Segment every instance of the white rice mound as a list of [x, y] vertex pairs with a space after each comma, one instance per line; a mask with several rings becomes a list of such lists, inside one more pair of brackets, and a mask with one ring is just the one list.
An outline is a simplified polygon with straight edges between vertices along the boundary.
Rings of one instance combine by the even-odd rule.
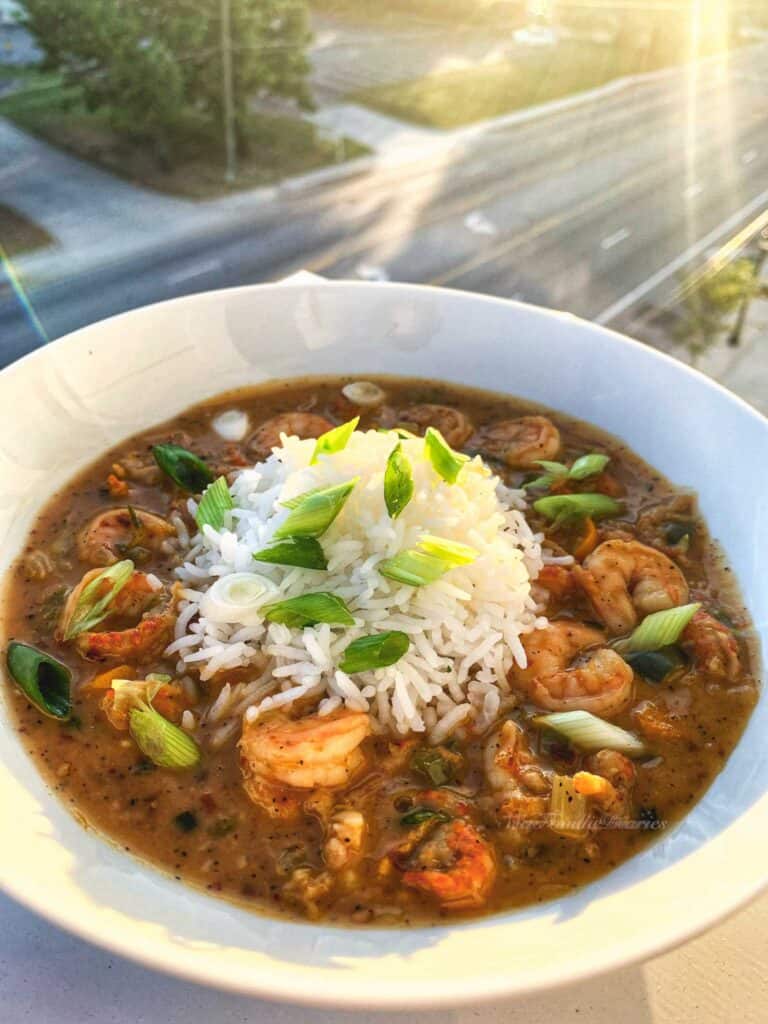
[[[384, 466], [399, 437], [390, 432], [355, 431], [343, 451], [322, 457], [310, 466], [316, 441], [281, 436], [281, 444], [266, 461], [239, 472], [230, 487], [235, 507], [222, 531], [209, 527], [189, 539], [184, 562], [176, 571], [182, 586], [175, 637], [165, 653], [177, 656], [179, 675], [197, 671], [202, 682], [247, 665], [253, 669], [252, 681], [225, 686], [201, 718], [217, 747], [237, 730], [243, 713], [251, 721], [269, 709], [313, 698], [321, 716], [343, 706], [369, 712], [375, 732], [392, 734], [424, 733], [436, 744], [472, 719], [479, 729], [493, 722], [502, 708], [512, 702], [506, 677], [512, 665], [526, 666], [520, 636], [546, 624], [531, 593], [531, 582], [542, 568], [542, 536], [532, 532], [524, 516], [524, 492], [507, 489], [478, 456], [464, 465], [455, 484], [443, 482], [426, 456], [423, 439], [400, 441], [413, 470], [414, 495], [398, 519], [390, 519], [384, 502]], [[323, 590], [343, 597], [356, 621], [353, 627], [321, 625], [297, 629], [245, 615], [249, 622], [230, 621], [203, 599], [215, 579], [236, 572], [256, 573], [271, 580], [278, 591], [265, 598], [265, 603]], [[256, 562], [251, 555], [269, 544], [274, 532], [290, 513], [280, 503], [309, 490], [360, 478], [339, 515], [320, 540], [329, 565], [326, 572]], [[473, 564], [455, 568], [434, 583], [419, 588], [401, 584], [379, 575], [378, 563], [416, 545], [425, 533], [472, 546], [479, 554]], [[337, 668], [345, 649], [355, 638], [388, 630], [404, 631], [412, 641], [407, 654], [391, 667], [348, 675]]]

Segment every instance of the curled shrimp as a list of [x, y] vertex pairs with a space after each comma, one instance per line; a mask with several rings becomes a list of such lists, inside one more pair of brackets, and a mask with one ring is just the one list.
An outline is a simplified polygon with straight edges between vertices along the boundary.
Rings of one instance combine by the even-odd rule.
[[484, 903], [496, 877], [496, 862], [492, 848], [480, 835], [473, 825], [463, 819], [456, 819], [448, 823], [440, 824], [410, 858], [408, 868], [402, 876], [403, 884], [421, 891], [437, 898], [441, 905], [450, 910], [473, 909]]
[[737, 680], [741, 671], [740, 658], [736, 638], [728, 627], [700, 608], [694, 615], [682, 634], [682, 646], [690, 655], [698, 668], [712, 676], [732, 682]]
[[77, 539], [78, 555], [83, 562], [97, 566], [109, 566], [124, 558], [135, 548], [158, 549], [164, 540], [175, 534], [174, 528], [162, 517], [133, 507], [120, 507], [109, 509], [96, 515], [80, 532]]
[[498, 819], [506, 825], [512, 825], [527, 821], [543, 820], [549, 806], [549, 794], [551, 790], [551, 781], [539, 764], [531, 751], [521, 727], [511, 720], [507, 720], [490, 737], [485, 746], [484, 755], [484, 768], [487, 781], [497, 796], [494, 806]]
[[[537, 706], [553, 711], [586, 710], [602, 717], [611, 717], [623, 709], [632, 694], [633, 671], [617, 652], [604, 646], [605, 637], [601, 631], [581, 623], [567, 620], [558, 620], [521, 638], [529, 661], [526, 669], [513, 668], [510, 681]], [[574, 666], [573, 661], [583, 654], [583, 658]]]
[[585, 560], [582, 566], [574, 566], [573, 571], [599, 619], [615, 634], [630, 632], [645, 615], [684, 604], [688, 598], [688, 585], [682, 572], [672, 560], [660, 551], [636, 541], [608, 540], [599, 545]]
[[345, 786], [364, 766], [366, 758], [360, 747], [372, 730], [367, 713], [344, 709], [323, 718], [316, 715], [297, 720], [278, 715], [266, 721], [245, 722], [239, 746], [241, 765], [246, 792], [251, 800], [276, 818], [294, 818], [305, 798], [296, 790], [335, 789]]
[[617, 818], [629, 818], [631, 810], [632, 792], [636, 779], [636, 770], [632, 762], [625, 756], [615, 750], [603, 749], [592, 755], [586, 761], [587, 771], [577, 772], [573, 778], [576, 791], [591, 798], [604, 814]]
[[495, 422], [485, 427], [479, 432], [477, 446], [481, 452], [504, 462], [511, 467], [523, 469], [533, 467], [538, 460], [553, 460], [560, 450], [561, 442], [559, 430], [547, 417], [535, 415]]
[[[140, 618], [136, 624], [127, 628], [91, 630], [77, 634], [72, 641], [83, 658], [94, 661], [116, 660], [130, 662], [159, 653], [170, 641], [175, 621], [175, 596], [167, 594], [155, 579], [140, 572], [135, 572], [110, 603], [108, 616], [104, 624], [109, 625], [110, 621]], [[63, 608], [57, 631], [57, 637], [63, 640], [83, 589], [102, 571], [95, 569], [87, 572], [70, 594]]]
[[456, 449], [461, 448], [472, 434], [474, 427], [466, 416], [458, 410], [448, 406], [427, 403], [412, 406], [402, 412], [401, 419], [403, 423], [414, 425], [423, 432], [430, 426], [439, 431], [448, 445]]
[[296, 436], [301, 439], [309, 439], [316, 438], [333, 428], [333, 424], [324, 417], [314, 413], [296, 411], [277, 415], [262, 423], [251, 436], [248, 442], [248, 450], [255, 458], [264, 459], [270, 455], [273, 448], [281, 446], [280, 435]]

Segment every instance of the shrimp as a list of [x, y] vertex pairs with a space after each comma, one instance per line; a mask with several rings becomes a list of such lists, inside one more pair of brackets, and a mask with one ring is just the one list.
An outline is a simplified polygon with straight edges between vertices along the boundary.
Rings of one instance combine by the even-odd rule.
[[461, 448], [472, 434], [474, 428], [466, 416], [460, 411], [450, 407], [436, 404], [421, 404], [410, 407], [402, 412], [401, 419], [403, 423], [413, 425], [424, 431], [430, 426], [438, 430], [448, 445], [455, 449]]
[[132, 549], [139, 548], [157, 550], [164, 540], [175, 534], [174, 528], [163, 518], [152, 513], [130, 507], [119, 507], [109, 509], [96, 515], [80, 532], [77, 539], [77, 549], [80, 559], [85, 563], [97, 566], [108, 566], [129, 555]]
[[552, 421], [543, 416], [524, 416], [515, 419], [499, 421], [486, 426], [479, 432], [477, 447], [485, 454], [503, 461], [511, 467], [522, 469], [531, 468], [540, 460], [553, 460], [560, 450], [561, 442], [559, 431]]
[[605, 749], [599, 751], [587, 759], [586, 766], [589, 770], [577, 772], [573, 778], [575, 788], [578, 793], [591, 797], [606, 815], [618, 818], [630, 818], [632, 789], [636, 780], [636, 769], [628, 758], [614, 750]]
[[368, 714], [344, 709], [322, 718], [316, 715], [297, 720], [278, 715], [264, 722], [245, 722], [239, 749], [245, 790], [251, 800], [276, 818], [294, 819], [305, 796], [295, 790], [334, 789], [345, 786], [364, 766], [366, 758], [360, 747], [371, 731]]
[[736, 638], [728, 627], [700, 608], [695, 614], [682, 633], [682, 646], [690, 655], [700, 669], [712, 676], [732, 682], [737, 680], [742, 670]]
[[267, 420], [259, 426], [248, 441], [248, 450], [255, 458], [264, 459], [268, 457], [274, 447], [280, 447], [280, 434], [307, 439], [316, 438], [333, 428], [333, 424], [325, 418], [315, 413], [297, 412], [280, 414]]
[[492, 734], [485, 747], [484, 758], [485, 775], [491, 788], [496, 791], [498, 798], [495, 804], [495, 811], [500, 821], [507, 825], [515, 825], [523, 821], [542, 820], [548, 809], [551, 781], [537, 762], [529, 747], [522, 729], [513, 720], [507, 720]]
[[684, 604], [688, 598], [688, 585], [682, 572], [676, 564], [662, 552], [636, 541], [608, 540], [599, 545], [585, 560], [582, 566], [574, 566], [573, 571], [586, 594], [596, 614], [612, 633], [619, 634], [631, 631], [645, 615]]
[[[135, 626], [118, 630], [90, 630], [77, 634], [72, 642], [84, 659], [96, 661], [113, 660], [129, 662], [158, 653], [170, 642], [175, 620], [175, 594], [168, 596], [156, 580], [140, 572], [135, 571], [110, 603], [107, 620], [140, 618]], [[83, 589], [102, 571], [95, 569], [87, 572], [68, 597], [61, 614], [56, 634], [59, 641], [63, 640]]]
[[511, 681], [538, 706], [552, 711], [585, 710], [603, 717], [612, 717], [626, 705], [632, 694], [633, 670], [615, 651], [605, 647], [589, 652], [579, 665], [571, 666], [572, 661], [584, 651], [604, 643], [604, 634], [599, 630], [574, 621], [558, 620], [521, 638], [529, 661], [526, 669], [512, 668]]
[[415, 851], [402, 878], [403, 884], [436, 897], [441, 905], [451, 910], [473, 909], [483, 905], [496, 877], [496, 862], [492, 848], [468, 821], [457, 819], [449, 823], [439, 825], [425, 842]]

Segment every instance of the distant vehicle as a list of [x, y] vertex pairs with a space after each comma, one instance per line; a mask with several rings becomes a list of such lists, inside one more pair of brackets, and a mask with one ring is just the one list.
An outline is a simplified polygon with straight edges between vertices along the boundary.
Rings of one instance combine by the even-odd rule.
[[549, 46], [556, 45], [558, 41], [558, 35], [555, 29], [548, 25], [536, 24], [531, 24], [514, 32], [514, 40], [517, 44], [532, 46]]

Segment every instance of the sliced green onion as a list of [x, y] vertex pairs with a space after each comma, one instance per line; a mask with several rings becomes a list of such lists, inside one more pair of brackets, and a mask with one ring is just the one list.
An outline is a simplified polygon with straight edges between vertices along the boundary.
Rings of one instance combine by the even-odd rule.
[[200, 493], [210, 484], [214, 481], [214, 474], [206, 463], [195, 454], [180, 446], [173, 444], [161, 444], [152, 447], [152, 453], [159, 468], [183, 490], [193, 494]]
[[621, 655], [636, 673], [653, 682], [661, 682], [673, 672], [687, 664], [681, 652], [676, 646], [671, 646], [658, 650], [629, 652]]
[[327, 592], [319, 592], [288, 599], [262, 607], [263, 616], [269, 621], [281, 623], [293, 628], [315, 625], [321, 623], [344, 625], [354, 625], [354, 620], [345, 602], [337, 596]]
[[388, 457], [384, 475], [384, 498], [388, 513], [392, 519], [396, 519], [411, 500], [414, 490], [414, 484], [410, 461], [402, 452], [402, 444], [398, 443]]
[[400, 818], [400, 824], [404, 826], [409, 826], [418, 825], [430, 820], [435, 820], [442, 823], [446, 823], [450, 821], [451, 817], [443, 811], [425, 807], [416, 807], [409, 811]]
[[630, 651], [647, 651], [656, 650], [676, 644], [683, 631], [694, 615], [700, 609], [701, 604], [697, 602], [649, 614], [634, 631], [629, 638], [628, 647]]
[[170, 676], [162, 679], [152, 679], [148, 676], [145, 680], [134, 680], [116, 679], [112, 680], [111, 687], [113, 694], [113, 700], [112, 709], [118, 714], [129, 714], [132, 709], [142, 706], [147, 703], [151, 703], [164, 682], [170, 681]]
[[564, 464], [556, 461], [540, 460], [535, 460], [535, 464], [542, 467], [545, 471], [547, 475], [553, 478], [566, 478], [569, 474], [568, 467]]
[[274, 533], [274, 539], [299, 536], [319, 537], [329, 528], [342, 509], [359, 478], [356, 477], [350, 481], [327, 488], [315, 489], [283, 503], [292, 510], [285, 521]]
[[308, 569], [327, 570], [327, 560], [322, 547], [316, 538], [298, 536], [285, 538], [253, 554], [253, 558], [258, 561], [274, 564], [294, 566]]
[[568, 838], [581, 838], [587, 833], [589, 824], [589, 806], [587, 797], [577, 792], [572, 778], [568, 776], [554, 775], [552, 782], [549, 817], [549, 827], [555, 832]]
[[268, 578], [256, 573], [239, 572], [220, 577], [210, 586], [201, 599], [200, 607], [201, 615], [214, 622], [233, 623], [240, 623], [244, 625], [257, 625], [263, 621], [262, 605], [278, 593], [277, 585]]
[[566, 738], [574, 747], [585, 752], [594, 752], [605, 748], [617, 751], [630, 757], [643, 755], [647, 753], [645, 745], [633, 734], [584, 710], [566, 711], [533, 717], [532, 722], [538, 727], [549, 728]]
[[358, 425], [360, 416], [356, 416], [351, 420], [324, 433], [317, 440], [314, 452], [310, 464], [316, 463], [320, 455], [329, 454], [334, 454], [343, 450], [346, 446], [352, 434]]
[[145, 680], [149, 681], [164, 684], [170, 683], [172, 679], [171, 675], [164, 673], [148, 673]]
[[26, 697], [46, 716], [62, 721], [68, 721], [71, 716], [71, 672], [64, 664], [32, 646], [18, 641], [12, 641], [8, 647], [6, 658], [9, 672]]
[[[91, 630], [108, 616], [110, 604], [134, 573], [134, 564], [129, 558], [108, 567], [94, 577], [82, 590], [63, 633], [64, 640], [70, 640], [83, 632]], [[109, 588], [105, 594], [99, 595], [105, 582], [109, 584]]]
[[586, 493], [582, 494], [550, 495], [539, 499], [533, 503], [534, 509], [558, 525], [583, 518], [590, 518], [595, 519], [619, 514], [621, 507], [619, 503], [608, 496], [597, 493]]
[[399, 661], [408, 651], [410, 644], [408, 636], [402, 631], [387, 631], [381, 633], [362, 637], [352, 642], [344, 651], [339, 667], [343, 672], [350, 674], [387, 667]]
[[415, 751], [410, 760], [410, 769], [426, 777], [435, 786], [442, 786], [452, 781], [454, 777], [454, 765], [444, 757], [438, 750], [428, 747], [421, 747]]
[[454, 451], [446, 442], [439, 431], [432, 427], [428, 427], [425, 433], [425, 450], [436, 472], [449, 484], [455, 483], [463, 466], [469, 459], [468, 455]]
[[131, 709], [129, 716], [129, 727], [131, 735], [144, 755], [159, 767], [180, 770], [192, 768], [199, 763], [201, 756], [200, 749], [194, 740], [181, 729], [166, 719], [148, 704]]
[[226, 515], [234, 506], [227, 481], [222, 475], [208, 486], [204, 492], [196, 512], [195, 517], [198, 527], [202, 531], [204, 525], [209, 525], [216, 530], [220, 530], [224, 526]]
[[453, 568], [471, 563], [477, 556], [477, 551], [466, 545], [425, 534], [421, 540], [418, 548], [404, 550], [392, 558], [384, 560], [378, 564], [377, 568], [380, 574], [393, 580], [413, 586], [423, 586], [435, 582]]
[[416, 549], [406, 549], [390, 559], [384, 560], [378, 564], [377, 569], [381, 575], [400, 583], [418, 587], [430, 584], [439, 579], [452, 568], [450, 564], [434, 556], [421, 552]]
[[431, 535], [423, 535], [419, 542], [419, 549], [430, 555], [438, 558], [454, 567], [470, 564], [479, 556], [477, 550], [468, 545]]
[[588, 477], [599, 474], [603, 471], [610, 460], [609, 456], [598, 453], [588, 453], [576, 459], [568, 472], [568, 479], [582, 480]]

